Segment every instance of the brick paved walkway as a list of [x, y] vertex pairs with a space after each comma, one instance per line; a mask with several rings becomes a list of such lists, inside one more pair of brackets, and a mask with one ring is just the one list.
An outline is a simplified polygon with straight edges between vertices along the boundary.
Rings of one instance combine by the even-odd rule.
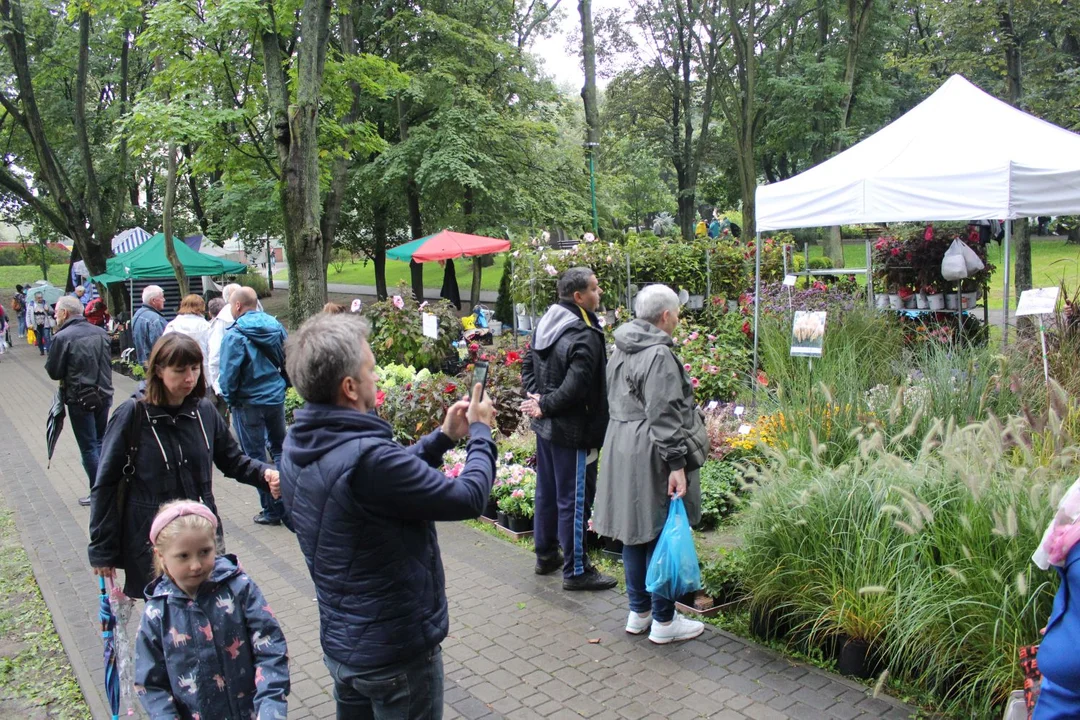
[[[871, 699], [863, 686], [785, 659], [754, 644], [708, 627], [703, 638], [676, 646], [656, 646], [622, 632], [626, 614], [624, 598], [616, 593], [566, 594], [557, 578], [533, 576], [530, 553], [462, 525], [444, 524], [439, 529], [448, 586], [452, 629], [444, 645], [446, 718], [676, 718], [712, 717], [726, 719], [907, 718], [913, 711], [892, 699]], [[96, 627], [97, 588], [86, 559], [88, 509], [76, 505], [88, 489], [73, 435], [65, 429], [50, 469], [45, 469], [44, 422], [54, 389], [35, 350], [23, 344], [0, 358], [0, 494], [18, 514], [18, 524], [40, 585], [95, 718], [106, 718], [101, 682], [101, 643]], [[273, 605], [290, 644], [292, 684], [290, 719], [329, 718], [335, 714], [328, 675], [321, 659], [314, 592], [295, 539], [285, 529], [256, 527], [250, 520], [259, 507], [255, 491], [219, 476], [214, 482], [230, 552], [237, 554]], [[117, 398], [125, 398], [134, 387], [127, 379], [116, 375]]]

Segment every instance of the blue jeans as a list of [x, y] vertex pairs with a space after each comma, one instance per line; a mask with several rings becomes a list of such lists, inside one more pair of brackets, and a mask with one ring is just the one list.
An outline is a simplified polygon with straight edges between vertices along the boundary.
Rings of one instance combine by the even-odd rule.
[[104, 436], [111, 404], [111, 400], [95, 411], [89, 412], [76, 405], [67, 405], [67, 416], [80, 450], [83, 465], [89, 479], [89, 486], [92, 487], [95, 481], [98, 467], [102, 440]]
[[323, 657], [334, 682], [334, 695], [337, 705], [337, 720], [441, 720], [443, 712], [443, 665], [440, 646], [436, 647], [421, 657], [387, 666], [371, 669], [350, 668], [328, 657]]
[[673, 619], [675, 610], [673, 602], [659, 595], [646, 592], [647, 569], [659, 536], [648, 543], [636, 545], [624, 545], [622, 557], [624, 569], [627, 593], [631, 611], [639, 613], [652, 612], [653, 619], [659, 622], [668, 622]]
[[25, 336], [27, 328], [25, 314], [21, 311], [16, 313], [18, 317], [18, 322], [19, 332], [20, 336]]
[[585, 546], [585, 533], [591, 501], [590, 490], [595, 494], [597, 463], [587, 464], [588, 450], [567, 448], [553, 444], [543, 438], [537, 437], [537, 453], [534, 525], [534, 547], [536, 555], [541, 558], [553, 557], [561, 546], [564, 557], [563, 577], [567, 579], [584, 573], [589, 567]]
[[38, 347], [40, 355], [44, 355], [48, 352], [51, 341], [52, 329], [42, 326], [38, 326], [35, 328], [36, 340], [36, 346]]
[[[284, 404], [265, 406], [238, 406], [231, 409], [235, 427], [241, 447], [247, 456], [265, 462], [268, 448], [273, 466], [278, 467], [282, 453], [282, 447], [286, 433]], [[268, 491], [260, 488], [259, 492], [260, 502], [264, 517], [273, 520], [280, 520], [284, 518], [284, 505], [281, 499], [274, 500]]]

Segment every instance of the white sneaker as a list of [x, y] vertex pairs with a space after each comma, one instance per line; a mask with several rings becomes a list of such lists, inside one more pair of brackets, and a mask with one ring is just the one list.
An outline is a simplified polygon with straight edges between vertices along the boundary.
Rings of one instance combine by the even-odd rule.
[[704, 630], [704, 623], [687, 619], [676, 612], [672, 621], [668, 623], [652, 622], [649, 640], [657, 644], [667, 644], [672, 642], [683, 641], [695, 638], [702, 634]]
[[631, 610], [626, 625], [626, 632], [635, 635], [640, 635], [650, 628], [652, 621], [651, 611], [643, 615]]

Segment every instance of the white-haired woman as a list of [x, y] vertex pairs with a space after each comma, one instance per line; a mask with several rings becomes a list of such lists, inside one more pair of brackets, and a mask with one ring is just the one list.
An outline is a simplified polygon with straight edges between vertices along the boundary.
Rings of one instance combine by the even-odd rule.
[[623, 541], [623, 560], [630, 610], [626, 631], [634, 635], [649, 631], [649, 640], [662, 644], [694, 638], [703, 633], [703, 624], [680, 616], [674, 610], [674, 599], [648, 593], [645, 588], [646, 569], [668, 513], [669, 498], [683, 497], [691, 524], [700, 520], [700, 487], [697, 474], [707, 455], [709, 442], [700, 413], [696, 410], [690, 379], [673, 350], [672, 334], [679, 321], [679, 303], [676, 294], [664, 285], [644, 287], [635, 300], [636, 319], [615, 330], [615, 350], [607, 365], [607, 388], [610, 417], [599, 472], [593, 524], [596, 533]]

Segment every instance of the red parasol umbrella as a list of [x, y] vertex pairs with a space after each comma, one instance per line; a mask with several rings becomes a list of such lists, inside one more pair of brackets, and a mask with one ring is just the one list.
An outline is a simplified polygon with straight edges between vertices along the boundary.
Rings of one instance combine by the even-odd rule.
[[387, 251], [387, 257], [405, 262], [414, 261], [419, 263], [492, 254], [509, 250], [510, 242], [505, 240], [444, 230], [436, 234], [415, 240]]

